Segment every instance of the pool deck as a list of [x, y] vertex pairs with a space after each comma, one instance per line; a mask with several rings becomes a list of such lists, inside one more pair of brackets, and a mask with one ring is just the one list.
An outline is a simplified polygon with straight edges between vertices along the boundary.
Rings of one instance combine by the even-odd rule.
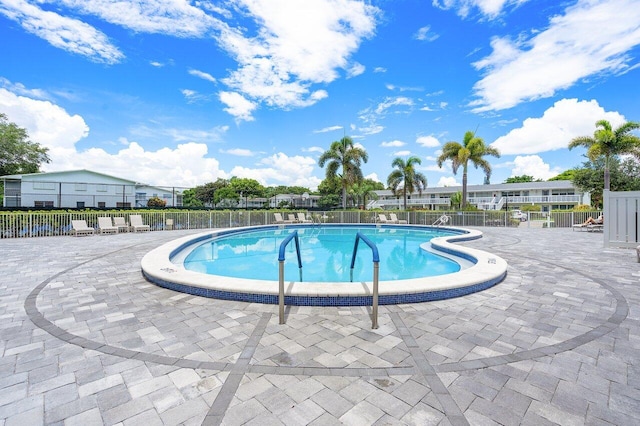
[[633, 249], [604, 249], [602, 233], [576, 233], [570, 229], [480, 228], [485, 237], [462, 245], [492, 252], [509, 262], [506, 280], [484, 291], [460, 298], [427, 303], [379, 306], [379, 328], [372, 331], [369, 307], [286, 307], [286, 325], [278, 325], [278, 306], [222, 301], [173, 292], [143, 280], [139, 262], [148, 251], [168, 241], [203, 230], [78, 237], [52, 237], [1, 240], [0, 293], [0, 426], [49, 424], [72, 425], [341, 425], [534, 425], [636, 425], [640, 418], [640, 267]]

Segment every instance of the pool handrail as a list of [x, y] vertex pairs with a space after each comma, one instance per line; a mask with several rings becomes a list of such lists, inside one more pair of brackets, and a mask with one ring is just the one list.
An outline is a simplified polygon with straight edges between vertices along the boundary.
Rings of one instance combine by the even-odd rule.
[[285, 324], [284, 313], [284, 271], [285, 253], [286, 247], [291, 241], [293, 238], [295, 241], [296, 251], [300, 276], [300, 281], [302, 281], [302, 266], [299, 242], [298, 231], [294, 230], [284, 239], [280, 245], [278, 258], [279, 264], [279, 298], [278, 296], [279, 304], [279, 324]]
[[351, 261], [350, 272], [351, 282], [353, 282], [353, 272], [359, 241], [362, 240], [371, 248], [373, 260], [373, 285], [372, 308], [372, 329], [378, 329], [378, 298], [379, 276], [379, 253], [376, 245], [370, 239], [360, 232], [357, 232]]

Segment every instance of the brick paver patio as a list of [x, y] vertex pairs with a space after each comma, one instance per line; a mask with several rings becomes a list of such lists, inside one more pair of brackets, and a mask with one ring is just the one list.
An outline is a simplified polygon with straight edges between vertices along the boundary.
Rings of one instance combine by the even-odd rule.
[[484, 228], [485, 238], [465, 244], [497, 253], [509, 262], [508, 278], [491, 289], [466, 297], [436, 302], [380, 307], [379, 329], [371, 330], [370, 308], [287, 307], [287, 323], [279, 326], [277, 306], [213, 300], [173, 292], [146, 282], [141, 275], [139, 261], [147, 251], [169, 240], [197, 231], [175, 231], [84, 237], [54, 237], [0, 240], [2, 259], [0, 287], [0, 426], [50, 424], [79, 425], [341, 425], [534, 425], [635, 425], [640, 423], [640, 270], [634, 249], [604, 249], [602, 234], [573, 232], [569, 229]]

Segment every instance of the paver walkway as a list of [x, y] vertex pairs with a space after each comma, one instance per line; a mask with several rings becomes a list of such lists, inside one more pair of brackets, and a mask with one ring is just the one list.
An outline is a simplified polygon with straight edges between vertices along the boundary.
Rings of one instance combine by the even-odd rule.
[[508, 278], [489, 290], [466, 297], [437, 302], [380, 307], [378, 330], [371, 330], [370, 308], [287, 307], [287, 325], [278, 325], [277, 306], [213, 300], [172, 292], [144, 281], [138, 264], [145, 252], [171, 239], [198, 231], [175, 231], [84, 237], [58, 237], [0, 240], [0, 426], [51, 424], [78, 425], [338, 425], [482, 425], [557, 424], [638, 425], [640, 421], [640, 267], [633, 250], [603, 248], [602, 234], [573, 232], [569, 229], [484, 228], [485, 238], [465, 244], [497, 253], [509, 262]]

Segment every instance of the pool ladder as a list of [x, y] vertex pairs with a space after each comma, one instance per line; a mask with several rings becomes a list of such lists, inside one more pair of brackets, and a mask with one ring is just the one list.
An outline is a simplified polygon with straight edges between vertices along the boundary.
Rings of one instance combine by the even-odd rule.
[[[378, 298], [379, 276], [379, 253], [376, 245], [368, 238], [359, 232], [356, 235], [350, 268], [350, 278], [353, 283], [353, 273], [358, 246], [360, 240], [364, 241], [372, 250], [373, 264], [373, 284], [372, 307], [372, 329], [378, 329]], [[300, 281], [302, 281], [302, 266], [298, 232], [296, 229], [286, 237], [280, 245], [278, 258], [279, 264], [279, 293], [278, 297], [279, 307], [279, 324], [285, 324], [285, 311], [284, 307], [285, 303], [284, 284], [284, 270], [286, 247], [293, 239], [295, 243], [300, 277]]]

